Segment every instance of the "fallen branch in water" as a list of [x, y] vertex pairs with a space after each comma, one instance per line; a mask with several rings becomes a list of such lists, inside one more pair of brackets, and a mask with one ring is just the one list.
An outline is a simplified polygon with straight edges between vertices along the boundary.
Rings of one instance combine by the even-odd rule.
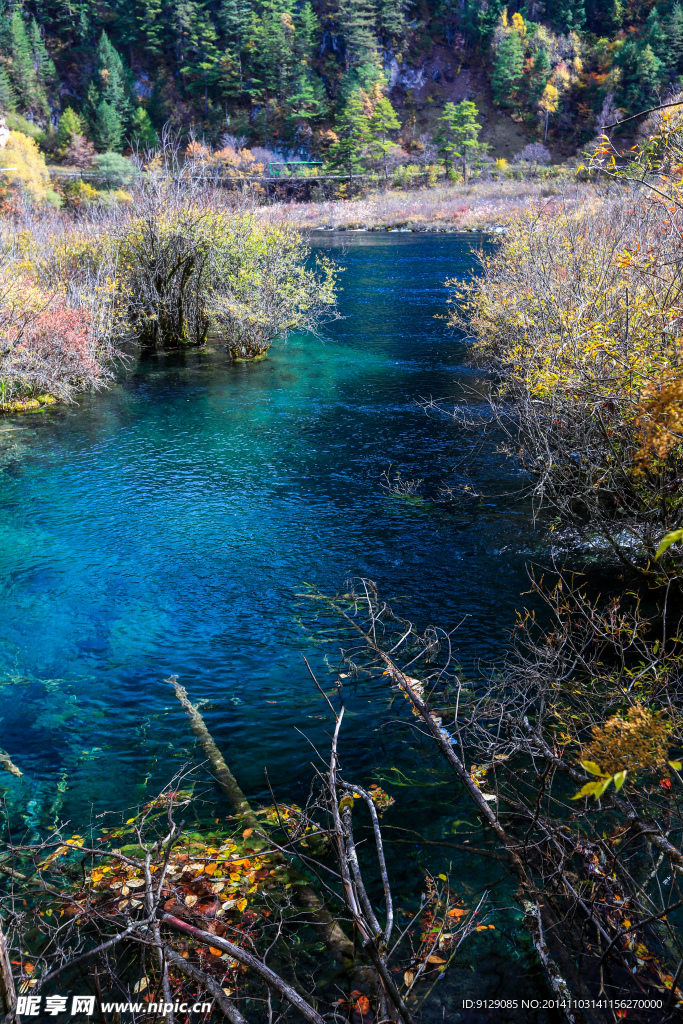
[[287, 983], [260, 960], [235, 944], [224, 938], [197, 928], [165, 912], [159, 912], [159, 920], [171, 928], [186, 935], [207, 946], [214, 947], [222, 950], [257, 974], [266, 984], [289, 1002], [311, 1024], [325, 1024], [323, 1018]]
[[[187, 714], [191, 728], [198, 740], [211, 767], [219, 787], [228, 799], [235, 814], [242, 817], [251, 828], [259, 830], [261, 826], [251, 806], [207, 728], [202, 715], [190, 701], [185, 688], [180, 685], [176, 675], [166, 681], [172, 685], [176, 696]], [[336, 920], [324, 905], [317, 893], [309, 885], [298, 885], [293, 896], [299, 906], [309, 913], [307, 921], [339, 960], [350, 969], [356, 957], [354, 945], [345, 934]]]

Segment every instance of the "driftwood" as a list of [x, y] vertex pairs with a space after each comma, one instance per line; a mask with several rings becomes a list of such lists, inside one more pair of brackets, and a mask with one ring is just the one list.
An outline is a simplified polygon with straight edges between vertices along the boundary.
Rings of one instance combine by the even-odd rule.
[[[207, 728], [200, 711], [190, 701], [184, 687], [180, 685], [176, 675], [167, 680], [173, 686], [175, 694], [187, 714], [192, 731], [198, 739], [219, 787], [228, 799], [235, 814], [241, 817], [251, 828], [260, 829], [260, 824], [252, 808]], [[352, 969], [356, 954], [353, 942], [348, 938], [336, 920], [326, 907], [316, 892], [309, 885], [298, 885], [294, 887], [293, 896], [299, 907], [306, 912], [306, 921], [346, 969]]]

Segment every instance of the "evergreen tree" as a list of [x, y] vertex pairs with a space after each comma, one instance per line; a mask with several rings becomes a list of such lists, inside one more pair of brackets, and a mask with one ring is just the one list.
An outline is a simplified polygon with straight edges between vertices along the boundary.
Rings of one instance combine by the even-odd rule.
[[131, 144], [134, 149], [138, 147], [144, 150], [153, 149], [158, 145], [158, 138], [148, 113], [143, 107], [137, 107], [133, 115], [131, 127]]
[[221, 57], [221, 89], [229, 94], [236, 95], [242, 92], [244, 88], [243, 54], [246, 49], [250, 34], [251, 22], [251, 11], [248, 0], [222, 0], [218, 15], [223, 34], [225, 48]]
[[95, 122], [93, 126], [93, 132], [96, 148], [101, 152], [111, 151], [119, 153], [122, 147], [123, 128], [121, 120], [114, 105], [101, 98], [97, 108]]
[[333, 166], [344, 168], [350, 176], [354, 173], [361, 173], [364, 169], [362, 162], [362, 155], [369, 128], [368, 118], [365, 112], [361, 91], [357, 89], [351, 94], [342, 111], [335, 126], [337, 140], [330, 148], [330, 155]]
[[480, 125], [477, 119], [478, 111], [476, 105], [470, 101], [463, 101], [456, 105], [452, 102], [447, 102], [437, 122], [440, 127], [435, 140], [441, 157], [448, 173], [452, 163], [458, 160], [462, 163], [464, 181], [467, 181], [468, 163], [486, 148], [479, 140]]
[[399, 130], [401, 126], [395, 111], [388, 98], [382, 97], [377, 101], [369, 121], [368, 132], [368, 149], [371, 156], [382, 160], [386, 182], [388, 178], [387, 156], [394, 144], [389, 135], [390, 132]]
[[552, 69], [549, 54], [543, 45], [537, 52], [534, 57], [531, 72], [530, 80], [531, 90], [534, 95], [538, 97], [542, 94], [550, 78]]
[[671, 76], [683, 74], [683, 8], [677, 3], [665, 20], [664, 27], [667, 40], [667, 48], [666, 61]]
[[494, 99], [499, 105], [507, 105], [511, 100], [512, 94], [523, 75], [524, 67], [524, 48], [519, 34], [515, 31], [510, 31], [502, 39], [494, 57], [491, 82]]
[[45, 88], [56, 79], [56, 72], [54, 64], [48, 53], [39, 27], [34, 16], [30, 22], [29, 35], [34, 66], [37, 79], [41, 86]]
[[315, 53], [316, 40], [319, 29], [319, 21], [311, 5], [307, 0], [296, 15], [295, 20], [293, 89], [289, 101], [291, 112], [290, 116], [298, 122], [300, 131], [302, 123], [320, 116], [324, 113], [326, 106], [324, 89], [318, 76], [314, 74], [312, 64]]
[[57, 134], [57, 148], [60, 153], [66, 152], [75, 136], [84, 134], [83, 125], [81, 119], [78, 115], [71, 107], [67, 107], [60, 116]]
[[[98, 66], [95, 80], [98, 91], [99, 101], [105, 102], [114, 109], [121, 124], [125, 125], [129, 120], [131, 113], [130, 86], [127, 73], [122, 60], [119, 54], [110, 41], [104, 30], [101, 34], [97, 49], [97, 58]], [[99, 102], [96, 108], [99, 110]]]
[[406, 10], [408, 5], [405, 0], [377, 0], [377, 23], [381, 37], [387, 44], [400, 44], [404, 38], [406, 30]]
[[644, 27], [642, 35], [642, 40], [650, 46], [654, 54], [664, 65], [668, 65], [669, 55], [669, 45], [665, 30], [659, 19], [656, 9], [652, 9]]
[[4, 67], [0, 66], [0, 114], [15, 111], [17, 103], [12, 85]]
[[492, 36], [503, 11], [507, 6], [507, 0], [464, 0], [461, 23], [463, 32], [470, 41], [474, 43], [478, 42], [487, 43]]
[[584, 29], [586, 20], [585, 0], [546, 0], [546, 7], [545, 14], [552, 27], [563, 33], [568, 33], [572, 31], [580, 32]]
[[19, 11], [15, 10], [10, 22], [11, 68], [11, 80], [16, 95], [20, 98], [23, 109], [44, 117], [49, 115], [49, 107], [45, 91], [39, 80], [34, 64], [33, 52], [30, 40], [23, 20]]
[[209, 14], [200, 3], [189, 0], [177, 0], [175, 7], [174, 26], [176, 37], [176, 51], [180, 65], [179, 69], [185, 89], [197, 92], [197, 85], [203, 96], [205, 116], [208, 109], [208, 90], [210, 85], [220, 78], [220, 55], [217, 45], [218, 34]]
[[612, 37], [622, 28], [623, 12], [621, 0], [586, 0], [585, 6], [587, 26], [590, 31], [601, 37]]
[[347, 72], [355, 68], [373, 63], [377, 47], [375, 28], [376, 14], [372, 0], [336, 0], [336, 20], [339, 26], [344, 40], [345, 68]]
[[162, 56], [164, 47], [164, 22], [163, 18], [164, 8], [161, 0], [137, 0], [135, 21], [143, 44], [144, 53], [149, 63], [149, 58], [157, 59]]
[[617, 56], [617, 64], [621, 72], [618, 95], [618, 105], [633, 113], [646, 108], [658, 98], [658, 92], [666, 75], [666, 70], [661, 61], [657, 58], [649, 44], [643, 45], [629, 38]]

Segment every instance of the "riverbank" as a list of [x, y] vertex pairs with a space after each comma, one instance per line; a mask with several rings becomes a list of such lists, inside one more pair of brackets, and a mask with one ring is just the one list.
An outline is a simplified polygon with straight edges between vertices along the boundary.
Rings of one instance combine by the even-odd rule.
[[482, 182], [471, 185], [448, 185], [410, 190], [392, 189], [374, 193], [351, 200], [343, 199], [313, 203], [286, 202], [258, 208], [256, 212], [260, 219], [277, 226], [289, 225], [303, 231], [334, 230], [401, 230], [458, 232], [462, 231], [489, 232], [502, 229], [530, 209], [544, 206], [550, 213], [560, 197], [574, 194], [593, 195], [593, 186], [564, 180], [546, 181], [526, 179]]

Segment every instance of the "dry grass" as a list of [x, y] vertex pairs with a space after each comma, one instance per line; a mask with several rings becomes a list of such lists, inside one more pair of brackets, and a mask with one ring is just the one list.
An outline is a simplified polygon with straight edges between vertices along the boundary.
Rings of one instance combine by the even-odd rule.
[[[358, 199], [305, 203], [287, 202], [259, 208], [256, 215], [275, 225], [292, 225], [301, 230], [321, 228], [344, 229], [365, 228], [370, 230], [395, 229], [456, 231], [485, 230], [508, 224], [526, 210], [546, 201], [551, 205], [554, 196], [567, 187], [566, 181], [549, 182], [504, 180], [474, 184], [470, 186], [441, 186], [404, 191], [396, 189], [373, 193]], [[591, 186], [581, 186], [582, 191]]]

